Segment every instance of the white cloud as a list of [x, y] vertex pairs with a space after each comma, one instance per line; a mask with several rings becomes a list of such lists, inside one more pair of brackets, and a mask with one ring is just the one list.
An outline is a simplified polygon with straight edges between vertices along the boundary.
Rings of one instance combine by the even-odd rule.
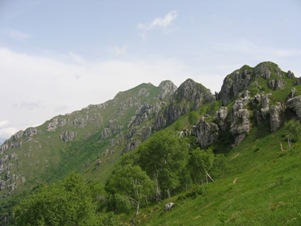
[[157, 86], [163, 80], [169, 79], [173, 81], [178, 85], [183, 82], [182, 77], [190, 73], [183, 64], [175, 59], [152, 58], [125, 60], [102, 60], [90, 61], [76, 54], [68, 54], [60, 56], [37, 56], [15, 52], [9, 49], [0, 47], [0, 59], [1, 83], [0, 96], [5, 98], [1, 99], [0, 121], [4, 124], [5, 119], [11, 122], [10, 126], [1, 132], [7, 134], [14, 131], [27, 129], [23, 126], [36, 126], [57, 115], [69, 113], [73, 111], [78, 110], [91, 104], [99, 104], [111, 99], [120, 91], [129, 89], [144, 82], [150, 82]]
[[5, 128], [1, 128], [0, 131], [0, 138], [8, 139], [9, 138], [14, 134], [19, 131], [17, 128], [12, 127], [9, 127]]
[[2, 120], [4, 121], [0, 121], [0, 138], [2, 138], [6, 139], [10, 137], [12, 135], [18, 131], [19, 130], [11, 126], [9, 120]]
[[24, 42], [25, 41], [29, 40], [31, 38], [30, 35], [20, 31], [13, 29], [6, 29], [8, 30], [4, 30], [3, 33], [11, 38], [15, 40]]
[[114, 55], [118, 57], [123, 56], [126, 54], [128, 46], [126, 45], [125, 45], [121, 47], [115, 46], [112, 47], [112, 51]]
[[149, 30], [153, 29], [157, 27], [161, 27], [163, 28], [167, 27], [176, 19], [178, 15], [176, 11], [174, 10], [173, 10], [168, 13], [162, 18], [158, 17], [153, 20], [152, 22], [148, 23], [139, 23], [138, 26], [139, 29], [148, 30]]
[[7, 120], [3, 120], [5, 121], [0, 121], [0, 129], [7, 126], [9, 123], [9, 121]]

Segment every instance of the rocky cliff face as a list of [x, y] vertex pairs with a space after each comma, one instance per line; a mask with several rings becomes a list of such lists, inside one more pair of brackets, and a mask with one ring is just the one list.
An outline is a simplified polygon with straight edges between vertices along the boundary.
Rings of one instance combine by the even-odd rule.
[[196, 132], [197, 140], [199, 144], [202, 148], [206, 148], [208, 146], [212, 144], [217, 140], [219, 133], [219, 128], [217, 124], [211, 122], [207, 122], [203, 120], [202, 120], [197, 124], [196, 128]]
[[172, 123], [181, 116], [192, 110], [196, 110], [203, 104], [207, 102], [212, 102], [215, 100], [215, 96], [206, 88], [202, 85], [196, 82], [191, 79], [187, 79], [184, 83], [182, 83], [178, 89], [174, 93], [171, 98], [170, 102], [162, 113], [156, 117], [154, 128], [156, 130], [163, 128], [168, 125]]
[[224, 80], [221, 90], [219, 94], [219, 99], [221, 99], [223, 105], [228, 104], [233, 98], [238, 96], [239, 93], [249, 88], [252, 83], [259, 89], [264, 88], [258, 83], [258, 79], [261, 79], [265, 81], [265, 85], [272, 90], [278, 90], [284, 88], [285, 84], [284, 78], [286, 77], [291, 78], [297, 81], [292, 72], [290, 71], [287, 73], [283, 72], [277, 65], [271, 62], [264, 62], [257, 65], [256, 67], [252, 68], [246, 65], [228, 75]]
[[[199, 145], [204, 148], [213, 144], [218, 141], [220, 132], [229, 131], [234, 140], [233, 146], [239, 145], [249, 133], [252, 128], [254, 120], [259, 125], [269, 122], [271, 132], [279, 130], [288, 116], [284, 114], [289, 110], [290, 114], [301, 120], [301, 97], [296, 95], [296, 89], [300, 90], [299, 86], [299, 79], [295, 77], [294, 73], [290, 71], [286, 73], [282, 71], [277, 65], [271, 62], [263, 62], [252, 68], [248, 66], [244, 66], [230, 74], [225, 78], [220, 92], [218, 98], [222, 105], [213, 118], [209, 117], [202, 117], [201, 121], [196, 125], [197, 130], [196, 135]], [[282, 95], [287, 98], [287, 101], [278, 98]], [[274, 101], [278, 99], [282, 101]]]

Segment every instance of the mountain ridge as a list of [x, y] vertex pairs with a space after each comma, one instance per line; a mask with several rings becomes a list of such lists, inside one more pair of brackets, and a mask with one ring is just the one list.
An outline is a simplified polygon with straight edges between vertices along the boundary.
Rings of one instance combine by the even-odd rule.
[[[220, 92], [214, 95], [207, 88], [191, 79], [187, 79], [178, 88], [170, 81], [162, 81], [157, 87], [149, 83], [143, 83], [129, 90], [117, 93], [113, 99], [97, 105], [90, 105], [80, 110], [64, 115], [55, 116], [38, 127], [30, 127], [15, 134], [0, 146], [0, 202], [8, 200], [23, 192], [30, 192], [41, 185], [59, 181], [72, 172], [79, 172], [91, 183], [96, 183], [104, 184], [118, 162], [124, 154], [136, 150], [154, 134], [161, 130], [170, 130], [182, 139], [190, 141], [188, 147], [197, 147], [211, 150], [216, 154], [229, 154], [244, 144], [244, 141], [254, 137], [277, 133], [292, 119], [301, 121], [301, 96], [300, 78], [296, 78], [292, 71], [284, 72], [275, 63], [269, 62], [262, 62], [253, 68], [245, 65], [226, 76]], [[289, 145], [293, 142], [287, 137]], [[173, 191], [168, 189], [168, 194]]]

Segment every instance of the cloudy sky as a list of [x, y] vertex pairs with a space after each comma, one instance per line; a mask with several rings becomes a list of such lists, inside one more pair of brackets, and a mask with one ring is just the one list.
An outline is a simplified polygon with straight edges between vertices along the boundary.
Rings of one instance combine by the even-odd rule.
[[129, 89], [143, 82], [150, 82], [157, 86], [162, 80], [172, 80], [177, 86], [190, 77], [209, 88], [212, 92], [219, 91], [225, 76], [245, 64], [254, 66], [263, 61], [274, 61], [285, 71], [292, 70], [297, 77], [301, 76], [301, 0], [254, 0], [250, 1], [230, 0], [126, 0], [51, 0], [0, 0], [0, 138], [7, 138], [17, 131], [32, 126], [36, 126], [57, 115], [68, 113], [85, 107], [90, 104], [98, 104], [114, 97], [118, 91]]

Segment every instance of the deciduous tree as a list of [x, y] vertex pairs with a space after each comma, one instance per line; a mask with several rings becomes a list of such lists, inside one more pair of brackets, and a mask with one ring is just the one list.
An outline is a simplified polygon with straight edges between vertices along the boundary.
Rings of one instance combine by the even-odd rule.
[[127, 211], [132, 206], [136, 206], [136, 215], [139, 213], [140, 205], [146, 202], [148, 198], [153, 192], [153, 183], [147, 174], [137, 165], [124, 165], [116, 168], [111, 175], [108, 180], [106, 184], [106, 190], [112, 197], [113, 201], [115, 205], [116, 211], [123, 212]]

